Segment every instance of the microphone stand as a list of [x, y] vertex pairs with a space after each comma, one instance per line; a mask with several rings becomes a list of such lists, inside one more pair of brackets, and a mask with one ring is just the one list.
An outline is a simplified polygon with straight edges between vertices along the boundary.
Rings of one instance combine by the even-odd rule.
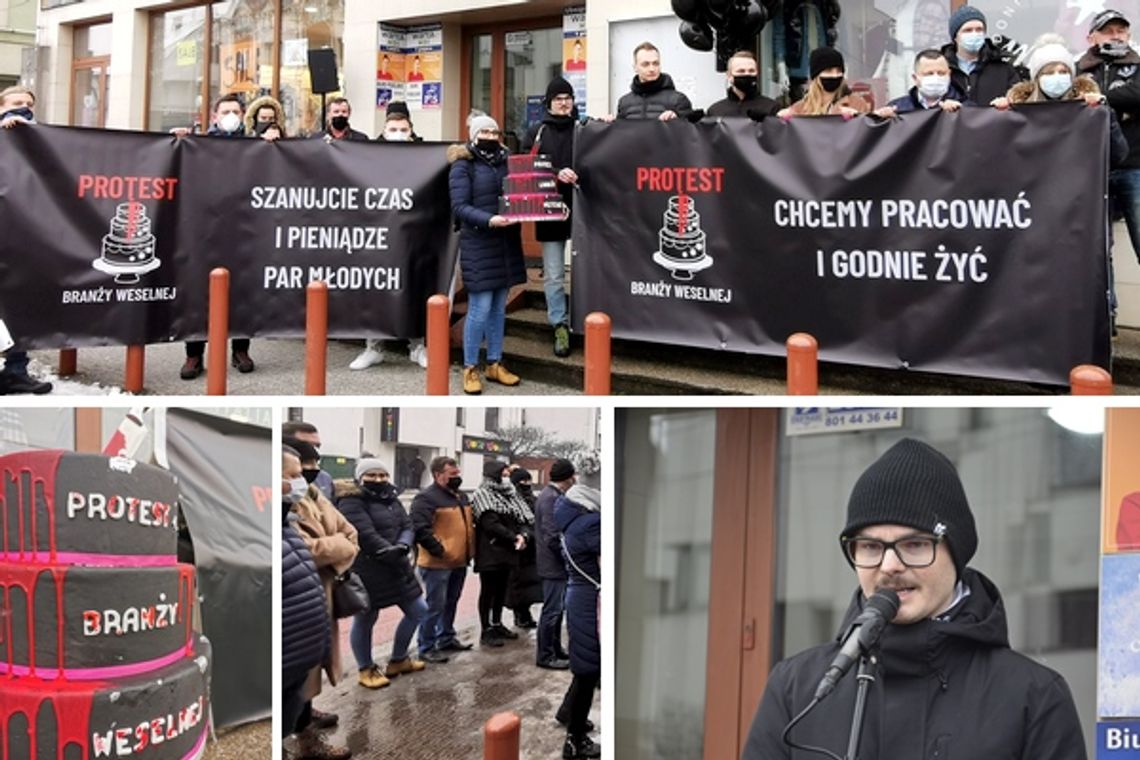
[[874, 670], [878, 664], [877, 650], [867, 655], [861, 655], [857, 675], [857, 690], [848, 745], [844, 760], [857, 760], [866, 708], [867, 696], [871, 685], [875, 680]]

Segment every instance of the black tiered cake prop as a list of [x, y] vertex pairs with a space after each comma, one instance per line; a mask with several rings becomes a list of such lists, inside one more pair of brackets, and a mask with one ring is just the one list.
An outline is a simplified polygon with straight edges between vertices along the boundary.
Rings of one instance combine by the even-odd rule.
[[55, 451], [36, 451], [0, 457], [0, 728], [0, 757], [90, 760], [131, 756], [140, 760], [190, 760], [203, 754], [208, 730], [210, 644], [191, 627], [195, 590], [195, 568], [176, 561], [178, 488], [165, 470], [128, 459]]
[[161, 261], [155, 258], [156, 243], [145, 207], [142, 203], [132, 201], [117, 205], [115, 217], [111, 220], [109, 233], [103, 237], [101, 257], [93, 263], [94, 268], [105, 273], [115, 275], [115, 282], [122, 284], [131, 284], [139, 282], [139, 275], [152, 271], [160, 266]]
[[550, 157], [542, 154], [522, 154], [508, 157], [508, 175], [503, 181], [503, 191], [500, 199], [499, 214], [517, 221], [562, 221], [568, 217], [568, 211], [558, 190], [556, 177]]

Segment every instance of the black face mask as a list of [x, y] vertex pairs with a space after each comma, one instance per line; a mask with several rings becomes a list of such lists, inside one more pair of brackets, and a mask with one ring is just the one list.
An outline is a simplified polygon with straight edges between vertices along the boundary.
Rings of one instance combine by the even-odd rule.
[[269, 121], [271, 122], [257, 122], [254, 127], [255, 133], [259, 136], [263, 135], [267, 130], [276, 126], [275, 122]]
[[819, 79], [821, 86], [825, 92], [834, 93], [839, 89], [844, 79], [842, 76], [821, 76]]
[[476, 148], [480, 151], [487, 154], [492, 154], [496, 152], [501, 145], [499, 141], [491, 139], [478, 139], [475, 143]]
[[458, 476], [450, 478], [447, 482], [446, 486], [450, 491], [458, 492], [459, 489], [462, 483], [462, 478]]
[[758, 90], [758, 76], [754, 75], [739, 75], [733, 77], [732, 83], [735, 88], [744, 94], [745, 99], [750, 98], [756, 94]]
[[20, 117], [30, 122], [34, 120], [34, 114], [31, 109], [22, 106], [21, 108], [13, 109], [0, 114], [0, 119], [12, 116]]
[[532, 491], [532, 484], [528, 483], [517, 483], [517, 489], [521, 494], [526, 495], [530, 495]]
[[394, 499], [398, 496], [398, 492], [395, 486], [389, 482], [365, 482], [361, 485], [368, 493], [381, 500], [386, 502]]
[[317, 469], [302, 469], [302, 475], [307, 483], [313, 484], [321, 472], [319, 468]]
[[334, 116], [330, 121], [332, 127], [338, 131], [344, 131], [349, 126], [349, 117], [345, 116]]

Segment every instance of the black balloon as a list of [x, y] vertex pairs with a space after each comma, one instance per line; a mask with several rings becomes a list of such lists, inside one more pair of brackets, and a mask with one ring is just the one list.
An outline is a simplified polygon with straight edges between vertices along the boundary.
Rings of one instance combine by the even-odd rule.
[[681, 39], [688, 47], [701, 52], [712, 50], [713, 46], [713, 31], [707, 24], [682, 21], [679, 31]]
[[711, 16], [717, 19], [724, 19], [731, 12], [733, 5], [731, 0], [705, 0], [708, 11]]
[[756, 0], [750, 0], [747, 8], [738, 28], [742, 36], [746, 38], [750, 38], [761, 32], [768, 19], [768, 11]]
[[672, 8], [675, 15], [683, 21], [698, 22], [703, 21], [703, 3], [699, 0], [672, 0]]

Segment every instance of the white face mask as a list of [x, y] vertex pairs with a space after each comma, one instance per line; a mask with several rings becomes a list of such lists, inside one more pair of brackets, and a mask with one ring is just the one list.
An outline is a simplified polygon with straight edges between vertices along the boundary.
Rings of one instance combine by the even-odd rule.
[[389, 142], [399, 142], [410, 141], [410, 135], [406, 132], [397, 132], [385, 132], [385, 140]]
[[919, 77], [918, 89], [921, 95], [929, 99], [939, 99], [946, 95], [949, 89], [950, 81], [950, 76], [930, 75]]
[[1039, 79], [1040, 88], [1047, 96], [1054, 99], [1059, 98], [1069, 91], [1072, 86], [1072, 78], [1070, 74], [1065, 72], [1041, 75]]
[[218, 121], [218, 125], [224, 132], [231, 133], [235, 132], [238, 130], [242, 123], [241, 117], [231, 112], [222, 116]]
[[968, 32], [962, 34], [960, 44], [965, 50], [971, 53], [977, 53], [983, 47], [985, 40], [985, 32]]
[[290, 479], [287, 481], [290, 485], [290, 492], [283, 494], [285, 501], [293, 504], [298, 502], [305, 497], [308, 487], [308, 482], [302, 477]]

